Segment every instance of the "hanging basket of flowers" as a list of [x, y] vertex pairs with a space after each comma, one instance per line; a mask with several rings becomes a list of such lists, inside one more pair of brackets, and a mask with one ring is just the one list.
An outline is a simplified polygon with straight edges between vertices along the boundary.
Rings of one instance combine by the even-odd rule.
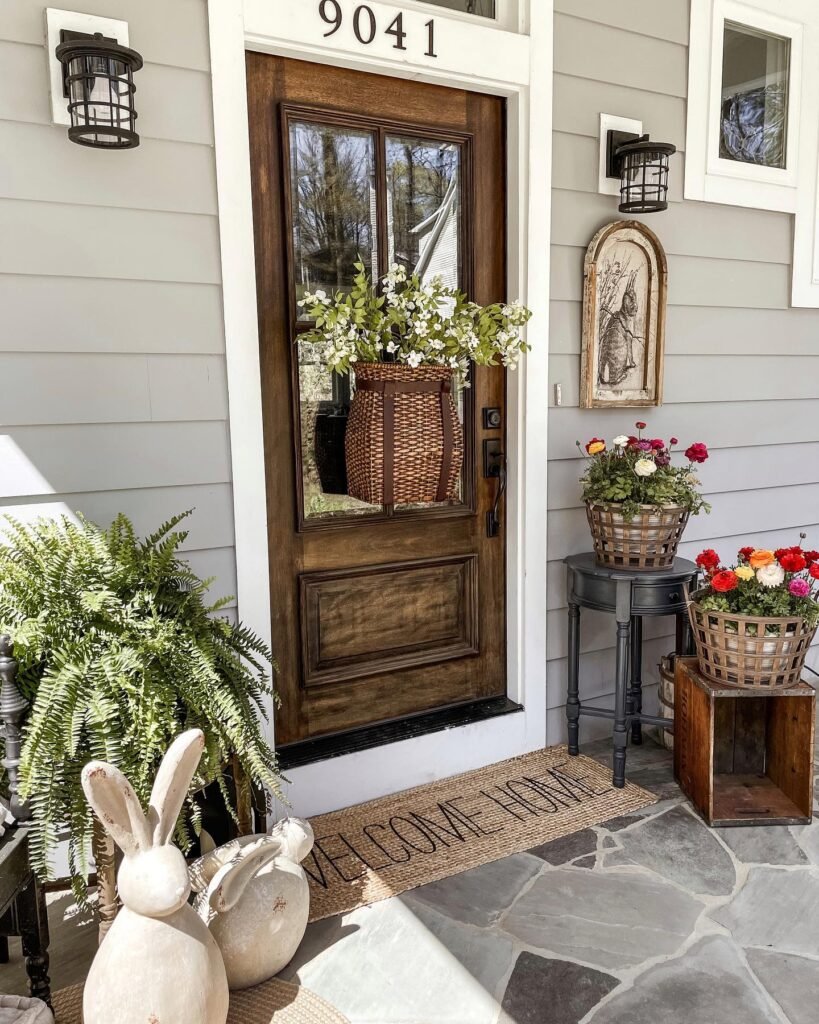
[[603, 439], [595, 437], [584, 446], [587, 467], [581, 482], [597, 563], [604, 566], [639, 571], [658, 571], [673, 566], [679, 543], [690, 515], [711, 510], [698, 491], [699, 482], [694, 474], [694, 465], [708, 459], [707, 447], [699, 441], [685, 450], [687, 466], [672, 465], [672, 448], [679, 443], [675, 437], [667, 443], [660, 439], [644, 439], [642, 433], [647, 424], [637, 422], [637, 436], [621, 435], [615, 438], [610, 449]]
[[396, 504], [452, 501], [457, 498], [464, 453], [464, 436], [456, 400], [459, 389], [467, 386], [470, 364], [501, 365], [513, 369], [528, 347], [520, 334], [532, 314], [519, 303], [479, 306], [454, 289], [445, 287], [438, 278], [424, 283], [395, 264], [376, 289], [359, 260], [351, 292], [328, 296], [325, 292], [308, 293], [301, 303], [316, 325], [299, 340], [320, 346], [321, 357], [329, 369], [339, 374], [353, 374], [355, 385], [345, 437], [347, 494], [362, 501], [390, 508]]
[[704, 585], [690, 595], [689, 612], [701, 674], [719, 684], [763, 691], [789, 687], [800, 681], [807, 653], [814, 637], [819, 619], [819, 551], [806, 551], [800, 545], [775, 551], [745, 547], [738, 552], [737, 564], [729, 568], [723, 567], [718, 554], [712, 549], [706, 549], [696, 559], [705, 575]]

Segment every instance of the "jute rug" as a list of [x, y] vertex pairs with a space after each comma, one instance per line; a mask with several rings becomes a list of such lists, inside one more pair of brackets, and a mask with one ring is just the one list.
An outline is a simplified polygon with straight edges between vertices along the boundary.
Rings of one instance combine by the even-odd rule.
[[584, 756], [569, 757], [565, 745], [528, 754], [464, 774], [311, 819], [316, 838], [314, 849], [303, 863], [311, 888], [311, 920], [321, 920], [528, 849], [654, 803], [656, 797], [631, 783], [619, 790], [611, 786], [611, 770]]
[[[305, 989], [274, 978], [255, 988], [231, 993], [227, 1024], [348, 1024], [348, 1019], [319, 997]], [[53, 1002], [56, 1024], [81, 1024], [82, 995], [83, 985], [76, 985], [53, 994]]]

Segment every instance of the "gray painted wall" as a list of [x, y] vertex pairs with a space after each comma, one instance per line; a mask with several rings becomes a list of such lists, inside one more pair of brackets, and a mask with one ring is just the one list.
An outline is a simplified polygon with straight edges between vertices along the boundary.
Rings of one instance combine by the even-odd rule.
[[44, 34], [44, 4], [30, 0], [2, 0], [0, 11], [0, 465], [0, 504], [24, 517], [68, 506], [105, 525], [122, 509], [144, 532], [174, 513], [195, 506], [187, 552], [197, 572], [218, 577], [213, 595], [236, 592], [229, 445], [206, 3], [199, 0], [75, 0], [69, 8], [129, 21], [131, 44], [143, 54], [146, 64], [136, 77], [141, 146], [125, 153], [98, 152], [69, 143], [65, 127], [52, 126]]
[[[565, 588], [562, 557], [590, 548], [589, 530], [579, 501], [582, 460], [576, 458], [575, 441], [632, 432], [634, 420], [646, 419], [654, 436], [707, 441], [713, 455], [700, 474], [715, 510], [690, 522], [681, 553], [692, 558], [705, 546], [714, 546], [727, 560], [746, 541], [772, 547], [797, 542], [800, 529], [808, 532], [810, 545], [819, 547], [819, 311], [789, 308], [792, 218], [786, 214], [682, 201], [684, 163], [689, 13], [687, 0], [647, 3], [642, 0], [556, 0], [551, 341], [550, 378], [562, 386], [563, 406], [550, 409], [549, 456], [549, 695], [551, 739], [562, 738], [566, 675]], [[670, 210], [647, 218], [668, 252], [669, 292], [664, 406], [656, 410], [599, 411], [578, 409], [583, 255], [597, 228], [619, 216], [614, 199], [597, 194], [598, 121], [600, 112], [641, 119], [653, 137], [674, 143], [679, 151], [672, 164]], [[611, 703], [613, 659], [611, 618], [584, 612], [582, 681], [584, 694]], [[672, 647], [673, 619], [652, 621], [645, 650], [654, 680], [659, 656]], [[591, 735], [607, 727], [585, 719], [584, 734]]]

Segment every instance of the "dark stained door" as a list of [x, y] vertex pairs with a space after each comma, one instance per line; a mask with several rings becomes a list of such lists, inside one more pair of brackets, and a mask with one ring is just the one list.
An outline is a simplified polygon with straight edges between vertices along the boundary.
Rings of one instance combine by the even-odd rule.
[[[496, 499], [498, 480], [483, 476], [484, 440], [505, 444], [505, 380], [502, 368], [474, 368], [470, 385], [459, 398], [466, 436], [466, 457], [459, 498], [454, 502], [387, 509], [358, 502], [345, 494], [343, 440], [352, 384], [328, 371], [316, 347], [298, 341], [307, 326], [297, 303], [304, 291], [345, 289], [356, 255], [380, 278], [396, 262], [428, 279], [438, 275], [483, 304], [505, 298], [504, 105], [497, 98], [249, 52], [247, 62], [264, 419], [273, 645], [279, 668], [276, 732], [278, 746], [505, 694], [505, 515], [501, 500], [499, 534], [487, 537], [487, 515]], [[483, 410], [498, 410], [500, 422], [487, 417]]]

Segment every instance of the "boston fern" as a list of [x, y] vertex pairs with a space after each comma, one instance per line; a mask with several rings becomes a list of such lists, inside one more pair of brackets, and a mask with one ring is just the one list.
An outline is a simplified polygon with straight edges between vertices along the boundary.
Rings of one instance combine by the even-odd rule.
[[[36, 871], [46, 878], [58, 833], [68, 825], [70, 870], [77, 893], [86, 874], [95, 821], [80, 786], [80, 773], [87, 761], [97, 758], [113, 763], [130, 779], [145, 805], [161, 758], [173, 738], [185, 728], [200, 727], [207, 739], [197, 784], [222, 779], [226, 761], [234, 755], [254, 782], [279, 795], [279, 781], [274, 754], [262, 736], [260, 720], [272, 698], [271, 655], [264, 643], [249, 630], [214, 615], [229, 599], [208, 605], [205, 596], [212, 580], [200, 580], [177, 553], [188, 533], [174, 529], [189, 513], [182, 513], [143, 541], [123, 514], [105, 531], [85, 520], [40, 520], [28, 526], [9, 519], [5, 544], [0, 544], [0, 631], [12, 634], [21, 687], [33, 702], [22, 749], [21, 788], [33, 811], [31, 852]], [[182, 821], [176, 833], [183, 846], [189, 841]]]

